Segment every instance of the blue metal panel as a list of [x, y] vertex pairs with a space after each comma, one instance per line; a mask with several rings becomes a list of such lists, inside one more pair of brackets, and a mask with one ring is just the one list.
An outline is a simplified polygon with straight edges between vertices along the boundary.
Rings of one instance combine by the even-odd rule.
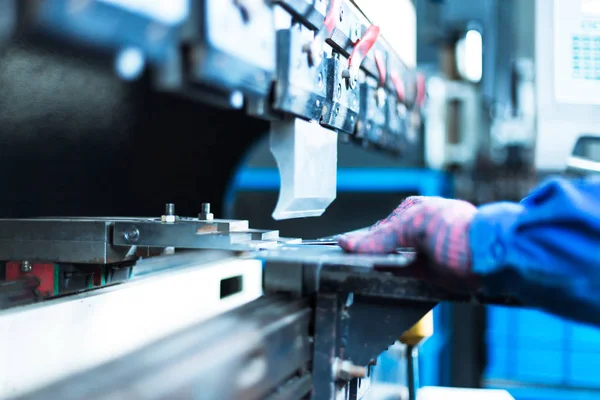
[[[448, 192], [449, 187], [447, 175], [441, 172], [421, 169], [362, 168], [339, 168], [337, 175], [337, 191], [342, 192], [406, 192], [415, 191], [425, 196], [440, 196]], [[238, 191], [274, 191], [279, 190], [280, 182], [280, 177], [277, 169], [265, 168], [246, 168], [239, 171], [234, 178], [233, 187]]]
[[[567, 364], [569, 367], [568, 375], [566, 382], [569, 386], [578, 387], [596, 388], [600, 389], [600, 348], [596, 348], [596, 352], [584, 351], [573, 351], [568, 353]], [[598, 398], [600, 398], [600, 393], [598, 393]]]
[[[596, 353], [600, 353], [600, 330], [599, 328], [587, 325], [575, 323], [569, 323], [568, 326], [571, 337], [571, 349], [577, 351], [583, 351]], [[600, 356], [600, 354], [595, 355], [590, 353], [590, 357]]]
[[489, 339], [487, 343], [488, 347], [487, 358], [488, 366], [486, 372], [487, 379], [497, 379], [501, 380], [510, 379], [512, 375], [512, 365], [514, 365], [511, 359], [514, 354], [514, 348], [507, 346], [502, 346], [496, 343], [490, 346], [490, 342]]
[[510, 335], [511, 331], [509, 327], [511, 322], [511, 316], [514, 316], [513, 309], [506, 307], [500, 307], [492, 306], [488, 307], [487, 314], [488, 327], [487, 332], [487, 337], [505, 337]]
[[516, 341], [516, 345], [521, 349], [550, 350], [558, 350], [563, 348], [565, 341], [565, 333], [566, 322], [562, 319], [540, 311], [532, 310], [512, 310], [516, 317], [515, 324], [510, 328], [516, 330], [514, 334]]
[[425, 341], [421, 346], [419, 350], [419, 362], [420, 384], [423, 386], [436, 386], [447, 385], [450, 380], [448, 376], [450, 365], [450, 360], [444, 360], [445, 356], [450, 348], [449, 343], [449, 304], [439, 304], [434, 309], [434, 335]]
[[[517, 399], [559, 399], [563, 400], [600, 398], [600, 392], [594, 389], [600, 389], [600, 329], [569, 321], [535, 310], [526, 310], [501, 307], [489, 307], [487, 332], [488, 364], [485, 376], [488, 381], [507, 381], [514, 385], [524, 386], [513, 393]], [[557, 387], [540, 389], [537, 385], [552, 386]]]
[[560, 349], [542, 350], [525, 347], [516, 347], [509, 350], [515, 353], [515, 362], [512, 368], [512, 379], [518, 381], [538, 384], [559, 385], [562, 383], [565, 372], [564, 367], [564, 351]]

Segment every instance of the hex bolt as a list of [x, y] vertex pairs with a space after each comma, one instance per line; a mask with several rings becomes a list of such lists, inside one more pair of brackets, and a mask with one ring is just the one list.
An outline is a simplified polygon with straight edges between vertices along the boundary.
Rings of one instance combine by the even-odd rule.
[[172, 203], [167, 203], [165, 206], [165, 214], [161, 216], [161, 221], [165, 223], [174, 223], [177, 219], [175, 215], [175, 205]]
[[385, 104], [387, 96], [386, 95], [385, 88], [384, 90], [381, 86], [376, 92], [375, 96], [376, 100], [376, 104], [378, 108], [382, 108]]
[[27, 273], [31, 272], [33, 268], [32, 264], [28, 261], [23, 261], [20, 268], [21, 272], [26, 273]]
[[210, 203], [202, 203], [201, 208], [202, 206], [202, 210], [198, 217], [201, 220], [213, 220], [214, 216], [211, 212], [211, 210]]
[[342, 71], [342, 77], [348, 81], [349, 86], [353, 89], [355, 88], [358, 82], [358, 78], [357, 74], [353, 71], [349, 69], [345, 69], [347, 70]]
[[340, 381], [348, 381], [355, 378], [365, 378], [367, 374], [367, 368], [362, 366], [358, 366], [347, 360], [343, 360], [336, 358], [333, 363], [332, 367], [332, 371], [334, 379]]
[[357, 24], [355, 27], [354, 33], [355, 33], [357, 41], [360, 37], [360, 24]]

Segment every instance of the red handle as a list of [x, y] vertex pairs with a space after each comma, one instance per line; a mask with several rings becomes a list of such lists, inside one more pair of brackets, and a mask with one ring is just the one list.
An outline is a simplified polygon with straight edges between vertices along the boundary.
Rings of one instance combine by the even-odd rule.
[[332, 33], [336, 27], [340, 17], [341, 8], [342, 0], [330, 0], [329, 9], [325, 18], [324, 22], [324, 26], [328, 36], [332, 34]]
[[349, 69], [358, 70], [364, 59], [368, 53], [374, 45], [378, 38], [380, 33], [380, 28], [375, 25], [371, 25], [367, 30], [363, 37], [357, 42], [352, 51], [349, 58]]
[[419, 108], [420, 107], [422, 106], [425, 100], [426, 92], [426, 79], [424, 74], [420, 73], [418, 73], [416, 79], [417, 87], [416, 104]]
[[401, 103], [405, 101], [405, 87], [404, 82], [397, 72], [393, 71], [390, 76], [393, 84], [395, 88], [398, 99]]
[[376, 64], [379, 74], [379, 84], [380, 86], [384, 86], [386, 82], [387, 78], [387, 70], [386, 68], [384, 56], [382, 51], [376, 51], [375, 54], [375, 58]]

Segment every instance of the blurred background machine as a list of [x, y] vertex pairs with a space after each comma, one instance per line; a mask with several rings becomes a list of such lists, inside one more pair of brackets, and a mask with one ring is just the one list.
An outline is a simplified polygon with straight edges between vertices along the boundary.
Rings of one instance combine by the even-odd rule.
[[600, 7], [595, 0], [353, 0], [171, 0], [0, 0], [0, 175], [5, 187], [0, 203], [0, 367], [0, 397], [57, 398], [305, 398], [515, 398], [520, 400], [596, 398], [600, 389], [595, 374], [600, 331], [528, 310], [471, 304], [515, 302], [511, 298], [489, 299], [474, 293], [458, 294], [425, 284], [410, 273], [421, 261], [406, 253], [389, 259], [342, 255], [329, 238], [319, 241], [304, 240], [362, 228], [387, 215], [404, 197], [416, 194], [466, 198], [477, 204], [498, 200], [517, 200], [545, 176], [566, 171], [580, 175], [598, 172], [596, 98], [592, 96]]
[[[278, 168], [278, 198], [271, 215], [275, 220], [320, 216], [337, 196], [338, 142], [350, 142], [414, 162], [419, 158], [426, 86], [424, 75], [415, 71], [415, 10], [411, 1], [389, 2], [377, 7], [382, 26], [371, 23], [372, 5], [362, 9], [351, 1], [103, 1], [2, 1], [2, 52], [0, 56], [0, 95], [3, 178], [6, 185], [1, 224], [0, 334], [4, 338], [0, 368], [0, 395], [4, 398], [89, 398], [93, 397], [226, 399], [231, 398], [348, 399], [367, 398], [385, 386], [388, 397], [415, 399], [418, 387], [417, 346], [425, 336], [420, 329], [400, 341], [400, 336], [425, 316], [440, 300], [505, 302], [509, 299], [484, 299], [475, 294], [453, 294], [411, 277], [407, 265], [417, 262], [412, 254], [377, 257], [344, 255], [331, 239], [311, 242], [279, 236], [279, 230], [256, 230], [244, 219], [218, 219], [232, 191], [229, 181], [251, 144], [265, 137]], [[402, 364], [406, 368], [386, 380], [385, 372]], [[377, 358], [392, 345], [388, 365]], [[397, 30], [394, 14], [403, 15], [406, 22]], [[431, 331], [431, 317], [420, 324]], [[20, 167], [7, 172], [16, 161]]]

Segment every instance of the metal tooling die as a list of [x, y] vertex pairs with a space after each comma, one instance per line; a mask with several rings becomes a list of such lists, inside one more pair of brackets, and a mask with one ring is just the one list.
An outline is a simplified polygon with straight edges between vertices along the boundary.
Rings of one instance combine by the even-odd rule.
[[8, 261], [50, 261], [58, 263], [90, 264], [97, 265], [119, 263], [135, 260], [141, 256], [147, 256], [160, 253], [164, 248], [190, 249], [248, 250], [254, 248], [263, 248], [276, 245], [280, 242], [300, 241], [297, 239], [280, 239], [278, 231], [250, 229], [247, 220], [200, 220], [196, 218], [177, 218], [176, 222], [166, 223], [159, 218], [52, 218], [0, 220], [0, 259]]
[[[323, 156], [306, 161], [315, 169], [320, 168], [322, 158], [336, 160], [337, 138], [328, 133], [341, 133], [352, 137], [365, 130], [357, 128], [361, 116], [378, 115], [376, 132], [383, 131], [383, 137], [374, 140], [380, 149], [397, 154], [410, 154], [414, 142], [404, 140], [404, 130], [383, 126], [384, 105], [373, 108], [372, 102], [362, 101], [366, 80], [378, 79], [387, 97], [394, 98], [396, 90], [390, 83], [393, 73], [402, 81], [407, 93], [416, 90], [405, 62], [354, 2], [347, 0], [231, 0], [168, 1], [181, 9], [176, 13], [167, 13], [152, 7], [140, 9], [125, 2], [110, 0], [80, 1], [60, 0], [5, 2], [0, 42], [16, 52], [7, 52], [0, 70], [11, 76], [1, 83], [21, 93], [27, 89], [38, 95], [43, 88], [48, 109], [41, 114], [54, 115], [61, 95], [67, 99], [96, 97], [92, 84], [70, 85], [100, 76], [111, 82], [97, 81], [97, 86], [103, 88], [101, 106], [66, 107], [65, 119], [44, 121], [43, 129], [62, 137], [74, 127], [74, 132], [98, 131], [96, 138], [117, 161], [106, 165], [121, 173], [124, 181], [141, 179], [149, 182], [134, 189], [124, 184], [104, 181], [105, 174], [90, 180], [91, 158], [98, 146], [71, 140], [86, 156], [63, 162], [69, 173], [61, 173], [61, 163], [43, 164], [42, 157], [32, 157], [29, 174], [46, 167], [51, 177], [44, 180], [34, 173], [17, 179], [42, 185], [50, 181], [67, 186], [62, 199], [11, 215], [70, 215], [68, 210], [55, 211], [57, 203], [83, 205], [80, 215], [112, 215], [110, 196], [104, 193], [92, 195], [96, 187], [119, 185], [119, 191], [135, 193], [124, 196], [113, 215], [132, 215], [157, 186], [165, 192], [177, 190], [177, 199], [208, 198], [218, 201], [223, 198], [226, 180], [254, 139], [268, 131], [267, 125], [278, 129], [286, 124], [273, 124], [302, 118], [321, 125], [332, 140], [324, 148]], [[195, 165], [194, 172], [186, 172], [189, 180], [214, 178], [217, 182], [190, 189], [174, 189], [169, 181], [181, 179], [183, 165]], [[19, 115], [29, 108], [17, 101], [15, 120], [5, 126], [6, 134], [32, 128], [30, 115]], [[17, 55], [24, 54], [54, 76], [66, 76], [66, 82], [57, 79], [53, 88], [37, 69], [21, 68]], [[297, 197], [335, 198], [335, 185], [329, 184], [301, 191]], [[172, 178], [159, 182], [137, 176], [132, 165], [149, 165], [148, 177], [160, 171]], [[116, 136], [136, 150], [124, 158], [117, 155], [124, 147], [111, 139]], [[306, 188], [282, 173], [282, 184], [298, 191]], [[73, 190], [67, 175], [83, 179], [81, 190]], [[9, 153], [30, 152], [8, 140]], [[411, 112], [421, 113], [421, 104], [406, 103]], [[86, 129], [87, 122], [97, 118], [106, 123]], [[305, 217], [315, 207], [298, 202]], [[386, 75], [382, 76], [376, 53], [385, 61]], [[178, 132], [165, 141], [165, 126]], [[47, 153], [58, 154], [66, 146], [58, 146]], [[202, 135], [197, 135], [196, 124], [202, 125]], [[103, 106], [114, 108], [120, 112], [107, 112]], [[33, 149], [43, 147], [40, 143], [31, 143]], [[72, 70], [85, 72], [85, 79]], [[81, 105], [90, 102], [82, 99], [75, 102]], [[232, 126], [222, 130], [222, 125], [230, 122]], [[287, 213], [283, 218], [291, 218], [297, 214]], [[407, 117], [397, 116], [405, 125]], [[29, 96], [13, 96], [21, 101]], [[286, 134], [275, 129], [274, 135]], [[81, 92], [89, 87], [89, 95]]]

